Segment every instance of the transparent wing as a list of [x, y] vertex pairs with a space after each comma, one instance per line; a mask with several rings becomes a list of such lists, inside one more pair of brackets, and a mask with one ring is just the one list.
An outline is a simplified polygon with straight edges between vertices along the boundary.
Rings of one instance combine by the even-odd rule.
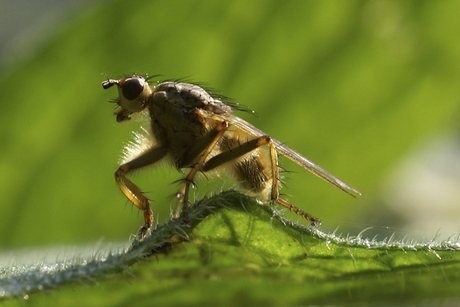
[[[354, 197], [362, 194], [359, 191], [345, 183], [328, 172], [322, 168], [280, 142], [274, 139], [272, 139], [273, 142], [277, 151], [278, 152], [305, 169], [327, 182], [335, 186], [350, 195]], [[242, 119], [231, 114], [226, 114], [220, 118], [226, 119], [232, 124], [250, 135], [258, 136], [262, 136], [267, 135], [260, 130]]]

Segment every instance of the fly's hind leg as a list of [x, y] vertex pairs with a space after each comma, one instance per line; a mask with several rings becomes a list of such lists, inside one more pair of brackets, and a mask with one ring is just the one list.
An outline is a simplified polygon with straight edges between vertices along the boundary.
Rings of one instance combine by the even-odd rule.
[[144, 195], [136, 185], [126, 177], [126, 174], [134, 170], [147, 166], [156, 162], [163, 158], [167, 153], [167, 149], [160, 147], [159, 148], [155, 148], [148, 151], [139, 157], [132, 160], [120, 166], [115, 174], [115, 179], [120, 189], [127, 198], [131, 202], [136, 206], [143, 211], [144, 217], [144, 225], [139, 230], [138, 237], [142, 239], [153, 224], [153, 215], [148, 198]]
[[269, 136], [262, 136], [242, 144], [237, 147], [219, 154], [208, 161], [202, 167], [201, 171], [206, 172], [225, 163], [235, 159], [248, 153], [263, 145], [268, 145], [270, 149], [271, 171], [272, 178], [271, 197], [272, 200], [301, 216], [309, 220], [312, 226], [317, 226], [321, 224], [321, 221], [284, 200], [279, 197], [279, 178], [278, 157], [275, 146], [272, 140]]
[[190, 165], [191, 169], [185, 178], [179, 190], [176, 195], [178, 199], [174, 216], [179, 218], [179, 210], [182, 202], [182, 210], [181, 214], [182, 224], [187, 225], [188, 223], [188, 213], [189, 191], [194, 179], [196, 175], [201, 169], [206, 159], [222, 136], [228, 129], [229, 125], [227, 121], [223, 121], [217, 125], [214, 129], [209, 132], [202, 138], [190, 149], [183, 162], [184, 166]]
[[299, 215], [309, 220], [312, 226], [317, 226], [321, 225], [321, 220], [312, 216], [284, 200], [279, 197], [279, 182], [280, 182], [279, 178], [278, 155], [274, 144], [271, 139], [267, 142], [270, 148], [270, 152], [272, 172], [272, 176], [273, 180], [272, 179], [271, 199], [281, 205], [285, 207]]

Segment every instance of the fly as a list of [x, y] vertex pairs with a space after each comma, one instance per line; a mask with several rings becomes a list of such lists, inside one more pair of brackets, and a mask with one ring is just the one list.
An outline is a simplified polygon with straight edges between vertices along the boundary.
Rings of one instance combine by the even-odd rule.
[[148, 197], [126, 176], [131, 172], [154, 164], [165, 159], [178, 170], [187, 170], [185, 178], [181, 182], [178, 192], [176, 193], [177, 203], [174, 216], [181, 219], [182, 224], [188, 224], [189, 191], [197, 174], [226, 171], [235, 177], [239, 184], [262, 202], [273, 201], [308, 219], [313, 227], [321, 224], [320, 220], [280, 198], [280, 184], [278, 154], [285, 156], [305, 169], [322, 179], [354, 197], [362, 194], [301, 155], [242, 119], [231, 113], [239, 108], [195, 84], [167, 81], [151, 86], [148, 79], [137, 74], [117, 80], [109, 79], [101, 83], [105, 90], [116, 85], [118, 89], [118, 98], [113, 101], [119, 106], [115, 113], [117, 122], [128, 121], [133, 113], [144, 113], [149, 121], [145, 136], [141, 136], [138, 144], [132, 145], [125, 160], [115, 173], [115, 179], [120, 189], [130, 202], [143, 211], [144, 217], [144, 224], [138, 232], [138, 238], [144, 238], [153, 223], [153, 215]]

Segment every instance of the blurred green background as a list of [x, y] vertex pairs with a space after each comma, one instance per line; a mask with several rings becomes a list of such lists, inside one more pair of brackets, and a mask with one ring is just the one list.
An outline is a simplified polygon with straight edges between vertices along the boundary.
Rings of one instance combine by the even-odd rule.
[[[186, 78], [208, 84], [256, 112], [258, 116], [241, 113], [242, 117], [275, 138], [285, 143], [363, 193], [362, 197], [355, 200], [284, 159], [283, 166], [290, 171], [284, 192], [293, 204], [322, 219], [324, 230], [334, 230], [338, 225], [353, 232], [369, 226], [382, 226], [405, 231], [405, 223], [419, 211], [432, 210], [416, 202], [414, 207], [390, 197], [394, 190], [389, 183], [402, 187], [393, 175], [407, 159], [441, 136], [455, 141], [458, 125], [460, 62], [459, 17], [460, 3], [456, 1], [286, 1], [118, 1], [84, 2], [52, 18], [47, 30], [33, 35], [33, 42], [19, 44], [4, 57], [0, 74], [1, 112], [0, 147], [0, 250], [26, 246], [71, 245], [85, 242], [126, 240], [142, 223], [142, 215], [127, 202], [116, 186], [113, 176], [124, 145], [141, 122], [117, 124], [113, 114], [114, 106], [106, 101], [117, 96], [115, 90], [102, 90], [101, 83], [106, 77], [115, 78], [134, 73], [155, 75], [160, 74], [167, 78]], [[153, 199], [153, 210], [161, 222], [167, 220], [174, 203], [175, 181], [182, 176], [164, 164], [130, 177]], [[437, 190], [432, 182], [418, 182], [412, 171], [401, 175], [415, 185], [414, 196], [429, 191], [435, 197], [446, 191]], [[458, 218], [460, 214], [454, 205], [449, 210], [413, 225], [429, 225], [435, 229], [445, 226], [443, 218]], [[219, 191], [224, 181], [199, 183], [199, 195]], [[430, 156], [414, 164], [441, 169]], [[394, 207], [412, 208], [407, 215], [400, 215]], [[445, 168], [453, 170], [458, 162], [454, 157]]]

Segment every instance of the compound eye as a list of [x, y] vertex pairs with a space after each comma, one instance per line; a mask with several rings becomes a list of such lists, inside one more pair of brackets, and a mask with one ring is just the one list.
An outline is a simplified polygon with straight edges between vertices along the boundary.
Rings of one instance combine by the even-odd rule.
[[144, 84], [145, 82], [143, 78], [135, 77], [137, 78], [130, 78], [126, 79], [123, 83], [122, 89], [123, 97], [127, 99], [128, 100], [133, 100], [135, 99], [143, 92], [144, 88]]

